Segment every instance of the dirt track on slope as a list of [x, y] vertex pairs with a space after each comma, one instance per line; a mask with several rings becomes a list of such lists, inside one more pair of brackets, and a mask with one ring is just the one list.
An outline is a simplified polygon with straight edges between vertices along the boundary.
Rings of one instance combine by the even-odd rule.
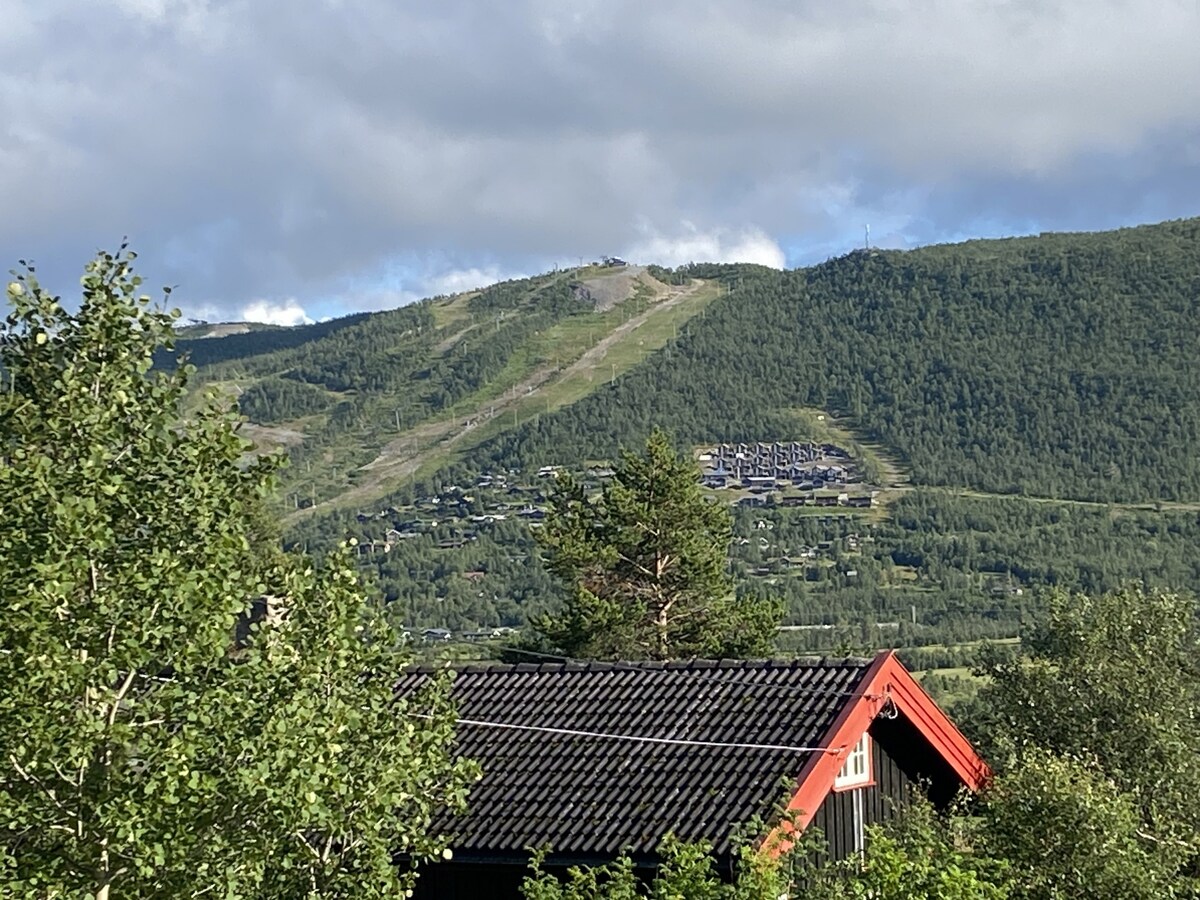
[[400, 435], [385, 445], [375, 459], [361, 467], [359, 482], [334, 498], [291, 514], [288, 518], [295, 519], [332, 506], [361, 505], [386, 492], [389, 487], [418, 471], [434, 457], [452, 450], [483, 423], [503, 415], [549, 382], [565, 380], [578, 373], [593, 373], [598, 370], [609, 351], [653, 316], [686, 301], [705, 286], [705, 282], [695, 281], [687, 286], [667, 288], [658, 295], [663, 298], [644, 311], [617, 326], [577, 359], [565, 367], [546, 366], [538, 369], [496, 399], [480, 403], [475, 409], [454, 418], [421, 424]]

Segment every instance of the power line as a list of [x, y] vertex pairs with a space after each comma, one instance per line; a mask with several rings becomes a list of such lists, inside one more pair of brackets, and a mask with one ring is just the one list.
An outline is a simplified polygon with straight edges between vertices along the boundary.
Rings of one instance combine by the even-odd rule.
[[[527, 731], [557, 735], [654, 744], [721, 749], [759, 750], [804, 753], [818, 752], [829, 753], [841, 753], [840, 748], [711, 741], [656, 737], [643, 735], [632, 735], [543, 726], [460, 718], [455, 719], [457, 724], [508, 730]], [[433, 715], [410, 713], [413, 718], [433, 719]]]

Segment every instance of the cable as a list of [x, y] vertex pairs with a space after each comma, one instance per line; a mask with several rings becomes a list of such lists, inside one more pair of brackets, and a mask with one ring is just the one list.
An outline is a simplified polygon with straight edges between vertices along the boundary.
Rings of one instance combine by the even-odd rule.
[[[513, 723], [508, 723], [462, 718], [454, 720], [459, 724], [508, 730], [517, 730], [568, 736], [679, 746], [727, 749], [760, 750], [803, 753], [821, 752], [826, 753], [842, 753], [840, 748], [708, 741], [619, 734]], [[409, 713], [412, 718], [433, 719], [429, 714]]]

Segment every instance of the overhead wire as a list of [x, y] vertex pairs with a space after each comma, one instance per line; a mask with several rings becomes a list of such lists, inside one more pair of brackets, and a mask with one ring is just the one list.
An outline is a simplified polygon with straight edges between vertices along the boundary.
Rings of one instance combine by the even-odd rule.
[[[635, 735], [493, 721], [458, 717], [455, 724], [509, 730], [527, 731], [557, 735], [641, 743], [716, 749], [760, 750], [799, 753], [841, 753], [843, 748], [714, 741]], [[433, 719], [429, 714], [409, 713], [412, 718]]]
[[[842, 753], [845, 748], [733, 742], [707, 741], [625, 734], [459, 717], [456, 721], [469, 726], [628, 742], [716, 749], [757, 750], [802, 753]], [[708, 670], [670, 669], [663, 668], [651, 671], [667, 671], [712, 684], [726, 684], [740, 688], [776, 691], [794, 695], [817, 694], [832, 696], [848, 696], [874, 699], [889, 698], [887, 693], [875, 693], [810, 686], [773, 684], [726, 677], [713, 677]], [[554, 661], [587, 665], [597, 661], [579, 659], [563, 655], [508, 647], [507, 651]], [[628, 662], [604, 661], [603, 665], [622, 671], [647, 671], [643, 667]], [[459, 646], [478, 646], [467, 642], [446, 642]], [[432, 718], [427, 715], [411, 713], [416, 718]], [[894, 712], [884, 717], [894, 718]], [[473, 660], [468, 662], [490, 662]]]

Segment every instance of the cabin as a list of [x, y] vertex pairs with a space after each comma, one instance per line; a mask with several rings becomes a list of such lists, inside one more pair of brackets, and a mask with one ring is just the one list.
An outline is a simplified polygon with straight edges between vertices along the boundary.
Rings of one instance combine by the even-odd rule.
[[[579, 662], [502, 665], [470, 664], [458, 670], [451, 692], [458, 708], [457, 751], [480, 762], [484, 775], [470, 792], [466, 816], [437, 815], [430, 828], [447, 839], [453, 859], [421, 868], [414, 896], [428, 900], [458, 900], [471, 897], [518, 898], [532, 848], [549, 848], [547, 868], [601, 864], [628, 852], [643, 875], [652, 873], [661, 840], [670, 833], [683, 840], [710, 842], [721, 872], [730, 872], [749, 822], [768, 822], [758, 841], [762, 852], [778, 852], [797, 828], [819, 827], [834, 858], [844, 858], [863, 849], [866, 827], [896, 814], [916, 790], [924, 790], [935, 805], [946, 806], [963, 790], [979, 790], [991, 773], [967, 740], [889, 650], [869, 659], [803, 659], [791, 661]], [[397, 686], [400, 695], [417, 690], [436, 670], [420, 666], [405, 672]]]

